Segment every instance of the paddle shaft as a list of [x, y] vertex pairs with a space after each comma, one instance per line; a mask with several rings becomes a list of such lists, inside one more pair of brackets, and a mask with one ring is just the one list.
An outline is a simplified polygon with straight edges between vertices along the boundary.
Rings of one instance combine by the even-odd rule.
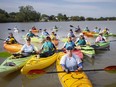
[[0, 38], [0, 40], [5, 41], [5, 39]]
[[[106, 71], [103, 69], [95, 69], [91, 70], [83, 70], [84, 72], [97, 71]], [[46, 74], [59, 73], [67, 73], [64, 71], [59, 71], [55, 72], [45, 72]], [[77, 72], [75, 71], [69, 71], [72, 72]]]
[[70, 25], [70, 27], [74, 27], [75, 29], [77, 28], [72, 25]]

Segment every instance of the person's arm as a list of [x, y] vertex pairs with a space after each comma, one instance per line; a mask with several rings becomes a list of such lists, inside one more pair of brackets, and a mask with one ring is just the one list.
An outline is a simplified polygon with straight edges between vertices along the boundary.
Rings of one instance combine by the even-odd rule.
[[56, 48], [54, 44], [52, 43], [54, 50], [56, 50]]
[[22, 53], [24, 50], [26, 46], [25, 44], [24, 44], [21, 49], [20, 52]]
[[83, 67], [82, 60], [78, 57], [80, 56], [74, 55], [75, 59], [76, 58], [78, 69], [74, 71], [81, 71]]
[[67, 42], [65, 42], [62, 48], [66, 48], [66, 46]]
[[65, 55], [63, 56], [62, 57], [60, 61], [60, 65], [61, 65], [63, 70], [67, 73], [69, 73], [69, 71], [66, 67], [65, 65], [66, 61], [66, 59]]

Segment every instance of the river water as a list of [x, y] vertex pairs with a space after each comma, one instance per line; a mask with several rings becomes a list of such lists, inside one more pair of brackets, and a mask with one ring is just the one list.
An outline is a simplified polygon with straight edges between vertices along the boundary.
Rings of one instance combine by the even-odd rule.
[[[107, 27], [111, 30], [109, 31], [116, 34], [116, 21], [83, 21], [81, 22], [44, 22], [26, 23], [0, 23], [0, 38], [4, 39], [7, 38], [9, 32], [13, 32], [16, 39], [21, 43], [25, 43], [23, 39], [22, 40], [22, 36], [26, 34], [31, 27], [34, 26], [38, 28], [39, 29], [47, 29], [51, 34], [51, 31], [52, 27], [56, 25], [57, 26], [59, 27], [59, 31], [56, 33], [61, 37], [62, 37], [66, 36], [70, 28], [75, 30], [75, 28], [72, 28], [68, 25], [72, 25], [76, 27], [79, 25], [83, 29], [87, 26], [91, 29], [89, 30], [93, 30], [95, 26], [97, 26], [103, 29], [103, 28]], [[37, 87], [62, 87], [59, 81], [57, 74], [45, 74], [39, 77], [34, 79], [30, 79], [20, 74], [20, 70], [19, 70], [5, 77], [1, 78], [0, 79], [0, 87]], [[85, 57], [83, 65], [84, 67], [84, 69], [101, 69], [111, 65], [116, 65], [116, 42], [111, 42], [110, 45], [110, 51], [98, 51], [95, 56], [94, 60], [88, 59], [90, 58]], [[109, 73], [105, 71], [100, 71], [98, 72], [86, 72], [86, 73], [93, 85], [93, 87], [116, 87], [116, 74]], [[19, 33], [14, 33], [13, 30], [8, 30], [8, 28], [9, 28], [13, 29], [16, 25], [20, 30], [20, 31]], [[49, 71], [56, 71], [55, 64], [55, 62], [53, 65], [46, 69]], [[0, 50], [1, 52], [4, 51], [3, 45], [3, 41], [0, 41]], [[94, 38], [88, 38], [89, 41], [92, 42], [96, 39]], [[112, 40], [116, 39], [116, 37], [110, 37], [107, 39]], [[4, 58], [0, 58], [0, 64], [5, 60]], [[60, 48], [63, 44], [64, 43], [60, 42], [59, 46]], [[22, 32], [21, 30], [25, 30], [25, 32]], [[38, 47], [40, 47], [39, 44]]]

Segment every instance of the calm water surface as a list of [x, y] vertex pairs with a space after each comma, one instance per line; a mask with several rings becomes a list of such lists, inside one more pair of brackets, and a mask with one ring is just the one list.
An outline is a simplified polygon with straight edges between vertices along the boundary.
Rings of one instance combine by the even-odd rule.
[[[51, 31], [52, 27], [56, 25], [59, 27], [59, 31], [57, 33], [60, 37], [65, 36], [66, 36], [70, 28], [71, 29], [75, 29], [73, 28], [72, 28], [68, 25], [72, 25], [76, 27], [78, 24], [83, 29], [87, 26], [91, 29], [89, 30], [93, 30], [95, 26], [101, 27], [103, 29], [104, 27], [108, 27], [110, 30], [110, 32], [116, 33], [116, 21], [95, 21], [87, 22], [89, 21], [85, 21], [83, 22], [45, 22], [37, 23], [39, 22], [33, 23], [1, 23], [0, 26], [0, 38], [4, 39], [7, 38], [9, 32], [13, 32], [13, 30], [7, 30], [9, 29], [7, 28], [12, 28], [13, 29], [15, 25], [16, 26], [21, 30], [25, 30], [25, 32], [22, 32], [22, 31], [17, 34], [18, 33], [14, 33], [15, 38], [20, 42], [23, 43], [25, 43], [23, 39], [22, 40], [22, 36], [26, 34], [28, 30], [29, 29], [33, 26], [35, 26], [39, 29], [44, 29], [46, 28], [51, 34]], [[19, 70], [3, 78], [0, 78], [0, 87], [36, 87], [62, 87], [58, 79], [58, 78], [57, 74], [46, 74], [34, 79], [30, 79], [20, 74], [20, 70]], [[116, 42], [111, 42], [110, 47], [110, 51], [98, 51], [95, 56], [95, 58], [92, 63], [91, 60], [85, 57], [84, 62], [84, 69], [99, 69], [104, 68], [111, 65], [116, 65]], [[86, 73], [91, 81], [93, 85], [93, 87], [116, 87], [116, 74], [113, 74], [103, 71], [99, 72], [86, 72]], [[55, 64], [55, 62], [53, 65], [46, 69], [49, 71], [56, 71]], [[3, 41], [0, 41], [0, 51], [4, 51], [3, 46]], [[92, 43], [95, 38], [89, 38], [88, 40]], [[107, 39], [111, 40], [116, 39], [116, 37], [110, 37]], [[0, 64], [6, 59], [0, 58]], [[60, 48], [63, 44], [61, 41], [59, 46]], [[40, 47], [39, 44], [38, 47]]]

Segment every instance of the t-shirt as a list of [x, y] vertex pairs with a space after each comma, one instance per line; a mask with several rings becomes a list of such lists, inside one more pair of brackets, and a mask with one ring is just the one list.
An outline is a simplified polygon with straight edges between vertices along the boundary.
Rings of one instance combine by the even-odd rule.
[[97, 37], [95, 42], [104, 42], [105, 41], [105, 37], [99, 36]]
[[69, 56], [67, 54], [63, 56], [62, 57], [60, 61], [60, 64], [65, 66], [65, 67], [71, 71], [74, 71], [78, 69], [78, 67], [81, 67], [82, 69], [82, 62], [80, 58], [78, 57], [80, 56], [78, 56], [74, 54], [73, 54], [71, 58], [69, 58]]
[[54, 45], [52, 42], [48, 41], [49, 42], [46, 42], [43, 44], [41, 49], [43, 49], [43, 52], [49, 52], [50, 50], [50, 52], [54, 51], [55, 46]]
[[70, 47], [74, 48], [76, 46], [74, 42], [72, 41], [68, 42], [67, 41], [64, 45], [64, 48], [66, 48], [70, 46]]
[[25, 43], [21, 49], [22, 51], [27, 52], [33, 52], [34, 48], [33, 45], [29, 45], [29, 46], [26, 44]]

